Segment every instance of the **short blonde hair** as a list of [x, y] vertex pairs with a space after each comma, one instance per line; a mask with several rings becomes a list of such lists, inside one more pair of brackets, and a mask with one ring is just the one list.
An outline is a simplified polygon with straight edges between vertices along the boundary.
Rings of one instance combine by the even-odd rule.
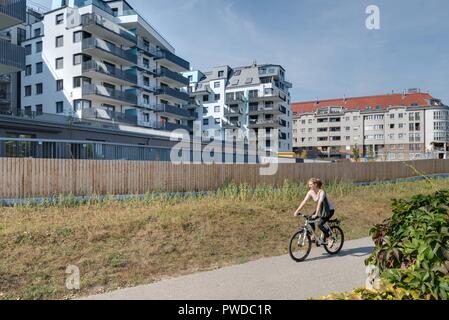
[[313, 183], [315, 185], [320, 189], [322, 188], [323, 184], [323, 183], [320, 179], [316, 178], [311, 178], [309, 181], [309, 183]]

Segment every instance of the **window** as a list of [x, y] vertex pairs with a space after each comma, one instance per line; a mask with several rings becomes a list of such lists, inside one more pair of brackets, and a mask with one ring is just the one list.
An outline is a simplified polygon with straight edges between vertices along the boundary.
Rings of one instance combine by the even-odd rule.
[[31, 96], [32, 94], [32, 88], [29, 84], [29, 86], [25, 86], [24, 90], [25, 92], [25, 96]]
[[32, 67], [31, 65], [27, 65], [25, 69], [25, 76], [31, 76], [32, 72]]
[[220, 94], [215, 94], [214, 98], [215, 100], [216, 101], [220, 100], [221, 96]]
[[221, 123], [220, 118], [215, 118], [214, 121], [216, 125], [219, 125]]
[[150, 62], [147, 58], [143, 58], [143, 66], [148, 69], [150, 68]]
[[209, 125], [209, 120], [207, 119], [203, 119], [203, 125]]
[[219, 71], [218, 73], [218, 77], [221, 77], [219, 78], [224, 77], [224, 71]]
[[61, 47], [64, 45], [63, 36], [60, 36], [56, 37], [56, 39], [55, 44], [56, 48]]
[[64, 88], [63, 84], [63, 80], [57, 80], [56, 83], [56, 91], [62, 91]]
[[37, 105], [36, 106], [36, 113], [39, 115], [43, 113], [43, 105], [41, 104]]
[[59, 14], [57, 15], [56, 16], [56, 25], [59, 25], [63, 23], [64, 21], [64, 14]]
[[31, 55], [32, 51], [32, 46], [30, 43], [29, 45], [25, 45], [25, 51], [26, 55]]
[[64, 109], [63, 102], [61, 101], [57, 102], [56, 103], [56, 113], [63, 113], [64, 111]]
[[39, 37], [41, 34], [41, 30], [42, 29], [38, 28], [34, 30], [34, 37]]
[[143, 79], [144, 86], [149, 87], [150, 85], [150, 81], [149, 77], [144, 76]]
[[91, 84], [91, 79], [86, 77], [74, 77], [73, 80], [73, 86], [74, 88], [78, 88], [86, 84]]
[[204, 107], [203, 108], [203, 114], [206, 115], [208, 114], [208, 108]]
[[390, 119], [394, 119], [395, 117], [395, 115], [394, 114], [390, 114]]
[[390, 124], [390, 129], [394, 129], [395, 128], [395, 124]]
[[75, 54], [73, 57], [73, 65], [79, 65], [81, 64], [83, 59], [83, 55], [81, 54]]
[[114, 8], [112, 9], [113, 15], [113, 16], [117, 17], [118, 15], [118, 8]]
[[38, 53], [42, 52], [42, 41], [40, 41], [36, 43], [36, 53]]
[[37, 85], [36, 83], [36, 95], [38, 95], [43, 94], [43, 85], [42, 83], [38, 83]]
[[221, 107], [219, 106], [215, 106], [214, 108], [214, 112], [216, 112], [216, 113], [221, 111]]
[[55, 62], [56, 69], [62, 69], [63, 67], [63, 58], [57, 58]]
[[39, 74], [43, 72], [43, 63], [41, 62], [37, 63], [36, 64], [36, 73]]
[[208, 102], [209, 100], [209, 95], [203, 95], [203, 102]]
[[[74, 110], [75, 112], [79, 110], [87, 109], [91, 108], [91, 101], [87, 100], [74, 100]], [[63, 106], [62, 102], [61, 101], [61, 110]]]
[[399, 113], [398, 116], [401, 120], [404, 116], [404, 114], [403, 113]]
[[77, 31], [73, 33], [73, 43], [78, 43], [82, 41], [83, 35], [83, 31]]
[[149, 95], [143, 95], [143, 98], [144, 104], [149, 105], [150, 103], [150, 99]]
[[220, 82], [214, 82], [214, 88], [220, 88]]

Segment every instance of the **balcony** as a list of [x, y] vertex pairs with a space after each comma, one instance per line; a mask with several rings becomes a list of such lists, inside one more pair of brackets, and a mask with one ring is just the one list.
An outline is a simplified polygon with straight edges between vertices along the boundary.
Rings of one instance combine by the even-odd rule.
[[172, 86], [173, 87], [185, 87], [189, 86], [189, 80], [180, 74], [164, 68], [162, 68], [156, 75], [159, 79], [168, 85]]
[[172, 117], [174, 116], [178, 118], [189, 120], [195, 120], [195, 117], [193, 112], [182, 108], [170, 105], [164, 104], [160, 104], [155, 106], [155, 112], [163, 116]]
[[137, 45], [137, 36], [133, 33], [122, 27], [99, 15], [94, 13], [90, 13], [82, 16], [81, 19], [81, 23], [83, 30], [96, 35], [101, 38], [109, 40], [116, 43], [120, 43], [127, 47], [131, 47]]
[[265, 128], [278, 128], [282, 126], [280, 120], [278, 119], [270, 119], [256, 120], [252, 120], [250, 119], [249, 127], [250, 129]]
[[25, 48], [10, 43], [10, 42], [0, 39], [0, 75], [4, 74], [8, 74], [21, 71], [25, 69]]
[[234, 116], [239, 116], [244, 114], [243, 108], [239, 107], [235, 108], [236, 107], [228, 107], [230, 108], [225, 107], [224, 111], [224, 115], [225, 117]]
[[173, 89], [169, 87], [161, 87], [157, 89], [156, 90], [155, 95], [159, 96], [161, 99], [168, 100], [174, 100], [179, 103], [182, 104], [188, 102], [190, 98], [188, 94], [175, 89]]
[[231, 95], [226, 95], [226, 98], [225, 103], [229, 105], [230, 104], [237, 104], [245, 102], [244, 96], [243, 95], [239, 96]]
[[155, 59], [162, 65], [176, 72], [180, 72], [189, 71], [190, 69], [190, 63], [187, 61], [170, 52], [166, 50], [160, 50], [155, 53], [156, 58]]
[[183, 130], [190, 131], [188, 132], [193, 132], [193, 128], [192, 128], [189, 126], [175, 123], [171, 123], [168, 122], [161, 124], [158, 127], [158, 129], [166, 131]]
[[81, 112], [81, 118], [83, 119], [99, 121], [106, 121], [115, 122], [132, 125], [137, 125], [137, 116], [103, 109], [99, 108], [90, 108], [88, 109], [83, 109]]
[[102, 0], [74, 0], [74, 3], [75, 7], [81, 8], [84, 7], [91, 5], [92, 5], [102, 10], [112, 16], [116, 15], [115, 14], [111, 7]]
[[236, 129], [241, 127], [242, 125], [240, 121], [231, 120], [229, 121], [223, 121], [222, 123], [222, 127], [225, 129]]
[[130, 105], [137, 105], [137, 95], [127, 92], [117, 90], [104, 87], [104, 86], [99, 85], [85, 84], [82, 88], [82, 94], [83, 98], [95, 98], [105, 103], [124, 103]]
[[26, 0], [0, 0], [0, 30], [6, 29], [14, 26], [20, 24], [26, 20]]
[[112, 62], [126, 66], [133, 66], [137, 64], [137, 55], [130, 50], [124, 50], [118, 47], [103, 40], [96, 38], [92, 37], [83, 40], [82, 45], [83, 52], [88, 54], [109, 60]]
[[288, 100], [286, 94], [277, 89], [271, 88], [266, 88], [265, 90], [264, 88], [264, 93], [262, 94], [258, 92], [249, 96], [249, 101], [252, 102], [263, 101], [268, 100], [278, 102], [284, 101]]
[[99, 62], [95, 61], [87, 61], [82, 64], [83, 75], [90, 77], [94, 77], [98, 78], [107, 82], [111, 82], [123, 84], [127, 86], [132, 86], [137, 85], [137, 75], [130, 71], [125, 71], [115, 68], [109, 68]]
[[270, 114], [274, 115], [278, 115], [283, 114], [282, 108], [279, 106], [275, 107], [277, 106], [271, 105], [273, 106], [252, 107], [250, 107], [249, 112], [250, 115]]

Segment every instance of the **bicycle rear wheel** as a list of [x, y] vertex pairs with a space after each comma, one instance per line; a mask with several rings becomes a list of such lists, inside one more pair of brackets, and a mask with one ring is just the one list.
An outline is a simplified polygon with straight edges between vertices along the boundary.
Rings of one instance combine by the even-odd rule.
[[344, 234], [341, 228], [337, 226], [333, 226], [332, 228], [331, 226], [332, 236], [335, 241], [332, 247], [330, 248], [326, 245], [324, 245], [324, 248], [329, 254], [334, 255], [338, 254], [342, 249], [344, 244]]
[[297, 262], [301, 262], [305, 260], [311, 252], [312, 244], [310, 237], [304, 228], [293, 235], [290, 241], [289, 246], [289, 253], [292, 259]]

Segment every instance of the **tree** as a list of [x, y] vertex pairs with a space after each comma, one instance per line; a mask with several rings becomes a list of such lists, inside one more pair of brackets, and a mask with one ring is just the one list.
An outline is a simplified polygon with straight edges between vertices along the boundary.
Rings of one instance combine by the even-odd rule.
[[308, 154], [307, 150], [303, 150], [300, 155], [301, 160], [302, 159], [306, 159], [308, 158]]
[[358, 146], [357, 144], [353, 147], [352, 151], [354, 160], [356, 161], [354, 162], [358, 162], [360, 159], [360, 151]]

